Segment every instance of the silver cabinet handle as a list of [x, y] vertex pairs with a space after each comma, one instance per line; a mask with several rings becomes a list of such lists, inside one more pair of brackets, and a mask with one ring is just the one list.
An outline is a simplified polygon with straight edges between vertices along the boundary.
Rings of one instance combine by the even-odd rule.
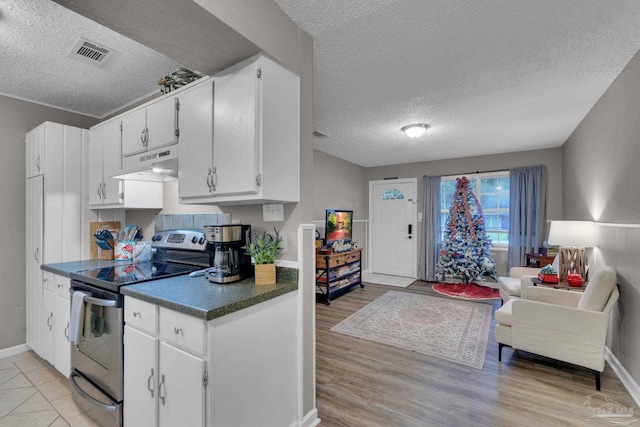
[[57, 284], [57, 288], [60, 289], [64, 286], [61, 284]]
[[158, 387], [159, 389], [159, 397], [161, 401], [162, 405], [165, 405], [166, 396], [163, 396], [162, 393], [163, 386], [165, 386], [165, 390], [166, 392], [165, 379], [164, 373], [161, 377], [161, 380]]
[[177, 335], [181, 333], [182, 332], [182, 328], [180, 328], [174, 327], [174, 333]]
[[154, 374], [154, 370], [155, 369], [151, 368], [151, 372], [149, 377], [147, 381], [147, 387], [150, 392], [152, 399], [154, 396], [154, 390], [155, 386], [153, 384]]
[[104, 182], [102, 182], [102, 198], [105, 199], [106, 199], [106, 183]]
[[47, 325], [50, 331], [52, 329], [53, 323], [52, 324], [53, 318], [53, 313], [50, 313], [50, 315], [47, 320]]
[[39, 264], [39, 248], [40, 247], [36, 248], [36, 250], [34, 254], [34, 258], [37, 264], [38, 262]]
[[206, 181], [210, 194], [212, 191], [212, 184], [213, 186], [212, 179], [212, 170], [213, 169], [209, 168], [206, 179]]
[[141, 319], [141, 312], [133, 312], [133, 317], [140, 317]]
[[102, 199], [102, 195], [101, 191], [102, 187], [102, 181], [97, 188], [97, 193], [100, 199]]
[[212, 187], [214, 193], [216, 191], [217, 181], [217, 167], [214, 166], [212, 172]]
[[38, 155], [35, 163], [36, 165], [37, 170], [39, 173], [41, 169], [40, 162], [40, 155]]
[[69, 334], [68, 334], [70, 323], [68, 322], [64, 331], [64, 334], [67, 339], [68, 342], [69, 339]]

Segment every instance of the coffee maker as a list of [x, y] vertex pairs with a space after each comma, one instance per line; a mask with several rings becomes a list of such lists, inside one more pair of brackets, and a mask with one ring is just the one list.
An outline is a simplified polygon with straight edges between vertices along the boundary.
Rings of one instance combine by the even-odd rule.
[[253, 270], [251, 264], [251, 257], [245, 253], [244, 247], [249, 243], [251, 227], [250, 225], [230, 224], [232, 225], [207, 225], [203, 227], [204, 234], [207, 241], [210, 252], [211, 261], [210, 263], [211, 267], [206, 270], [205, 275], [208, 280], [215, 283], [229, 283], [238, 281], [252, 276]]

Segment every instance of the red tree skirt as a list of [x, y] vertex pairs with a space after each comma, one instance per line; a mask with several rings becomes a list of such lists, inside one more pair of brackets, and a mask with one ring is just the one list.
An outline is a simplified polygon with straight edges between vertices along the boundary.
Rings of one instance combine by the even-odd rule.
[[452, 297], [470, 300], [477, 300], [500, 299], [499, 290], [484, 286], [481, 286], [474, 283], [462, 284], [437, 283], [433, 285], [433, 289], [438, 293]]

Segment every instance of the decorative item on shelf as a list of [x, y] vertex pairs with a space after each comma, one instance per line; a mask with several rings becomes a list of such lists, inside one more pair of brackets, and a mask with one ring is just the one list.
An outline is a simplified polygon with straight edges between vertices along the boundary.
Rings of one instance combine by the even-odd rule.
[[350, 242], [346, 243], [345, 243], [343, 239], [339, 239], [341, 240], [336, 241], [332, 244], [332, 248], [333, 252], [339, 253], [342, 252], [348, 252], [348, 251], [352, 250], [352, 246]]
[[559, 281], [558, 272], [553, 266], [549, 264], [541, 269], [538, 276], [543, 283], [548, 283], [557, 284]]
[[249, 244], [243, 247], [248, 255], [252, 257], [255, 264], [254, 268], [255, 274], [255, 285], [272, 285], [276, 283], [276, 277], [275, 258], [282, 248], [283, 240], [278, 231], [274, 227], [275, 237], [265, 231], [258, 235], [254, 234]]
[[164, 94], [170, 93], [173, 90], [183, 86], [192, 82], [202, 77], [196, 73], [184, 68], [180, 68], [165, 76], [158, 81], [158, 85], [162, 86], [160, 91]]
[[571, 273], [566, 276], [566, 281], [569, 286], [576, 287], [581, 287], [584, 283], [583, 277], [580, 275], [574, 272]]

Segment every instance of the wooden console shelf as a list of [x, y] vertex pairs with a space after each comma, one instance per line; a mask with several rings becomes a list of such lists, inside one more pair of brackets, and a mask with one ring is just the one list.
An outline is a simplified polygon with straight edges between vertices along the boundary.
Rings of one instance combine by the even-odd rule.
[[316, 255], [316, 293], [317, 299], [323, 300], [329, 306], [331, 299], [343, 294], [359, 284], [361, 288], [365, 288], [361, 280], [361, 255], [362, 249], [355, 249], [347, 252], [324, 254], [320, 254]]
[[534, 267], [541, 268], [553, 263], [555, 256], [548, 256], [535, 253], [528, 253], [524, 256], [526, 256], [526, 267]]

